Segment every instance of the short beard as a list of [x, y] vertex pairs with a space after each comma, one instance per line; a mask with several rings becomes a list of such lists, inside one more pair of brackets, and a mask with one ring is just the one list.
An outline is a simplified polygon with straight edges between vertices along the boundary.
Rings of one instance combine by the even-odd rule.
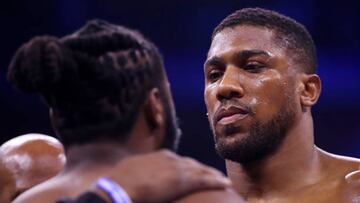
[[[249, 131], [249, 135], [241, 139], [239, 139], [230, 144], [226, 143], [221, 140], [215, 140], [215, 147], [217, 152], [222, 158], [226, 159], [243, 164], [247, 164], [255, 162], [261, 160], [275, 152], [278, 147], [282, 142], [286, 136], [289, 129], [293, 124], [295, 119], [294, 109], [289, 106], [284, 106], [287, 105], [291, 105], [291, 103], [285, 102], [285, 104], [276, 115], [272, 118], [269, 122], [265, 123], [256, 122], [251, 126]], [[229, 126], [229, 129], [224, 129], [229, 132], [234, 132], [238, 130], [233, 126]]]

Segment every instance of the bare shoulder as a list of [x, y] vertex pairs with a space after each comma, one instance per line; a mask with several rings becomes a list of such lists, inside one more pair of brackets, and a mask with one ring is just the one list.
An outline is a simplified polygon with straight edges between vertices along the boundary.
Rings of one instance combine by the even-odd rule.
[[341, 174], [343, 174], [347, 175], [347, 174], [360, 169], [360, 159], [346, 156], [338, 155], [327, 152], [320, 149], [318, 149], [320, 154], [321, 158], [325, 164], [330, 168], [328, 169], [336, 169], [335, 171]]
[[246, 202], [232, 189], [228, 189], [224, 190], [207, 190], [194, 193], [191, 194], [176, 201], [176, 203], [200, 203], [198, 202], [215, 203], [223, 202], [230, 203], [239, 203]]
[[343, 189], [348, 190], [353, 190], [360, 194], [360, 159], [344, 156], [332, 154], [327, 152], [321, 151], [326, 160], [326, 164], [328, 169], [330, 172], [329, 174], [334, 178], [336, 178], [339, 183], [338, 185], [343, 187]]
[[345, 156], [332, 154], [330, 153], [326, 153], [328, 154], [339, 161], [345, 163], [343, 164], [348, 164], [349, 166], [353, 165], [358, 167], [359, 169], [360, 163], [360, 159], [352, 157]]
[[304, 202], [340, 202], [344, 203], [351, 202], [356, 202], [355, 200], [359, 197], [360, 193], [360, 184], [356, 185], [356, 179], [355, 182], [351, 183], [350, 179], [355, 179], [360, 176], [356, 176], [360, 168], [360, 160], [355, 158], [337, 155], [326, 152], [318, 148], [318, 157], [320, 162], [320, 166], [319, 170], [317, 174], [319, 175], [314, 182], [307, 187], [300, 191], [299, 190], [299, 195], [295, 196], [297, 200], [300, 196]]

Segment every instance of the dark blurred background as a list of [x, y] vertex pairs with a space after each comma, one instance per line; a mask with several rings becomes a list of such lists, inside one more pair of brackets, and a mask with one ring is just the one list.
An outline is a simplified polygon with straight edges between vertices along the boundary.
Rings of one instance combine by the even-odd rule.
[[62, 36], [72, 32], [81, 26], [88, 20], [96, 18], [104, 19], [113, 23], [125, 25], [139, 30], [146, 36], [158, 45], [163, 54], [177, 109], [184, 135], [179, 150], [180, 154], [192, 156], [203, 162], [223, 169], [223, 162], [216, 154], [213, 148], [213, 140], [207, 123], [206, 112], [203, 101], [203, 64], [210, 41], [210, 36], [213, 29], [225, 16], [238, 9], [245, 7], [261, 7], [276, 10], [293, 18], [302, 23], [308, 28], [316, 43], [319, 57], [319, 71], [323, 84], [323, 92], [319, 102], [314, 109], [316, 140], [317, 145], [328, 151], [344, 155], [360, 157], [360, 78], [360, 7], [356, 1], [347, 1], [309, 0], [296, 1], [276, 0], [240, 0], [234, 1], [225, 0], [221, 1], [209, 0], [198, 1], [160, 0], [156, 1], [84, 0], [49, 0], [27, 1], [12, 0], [0, 2], [0, 23], [1, 27], [0, 52], [0, 144], [12, 137], [26, 133], [35, 132], [53, 135], [48, 118], [47, 110], [38, 95], [26, 95], [16, 91], [7, 84], [6, 77], [6, 70], [13, 54], [20, 45], [34, 36], [47, 34], [57, 36]]

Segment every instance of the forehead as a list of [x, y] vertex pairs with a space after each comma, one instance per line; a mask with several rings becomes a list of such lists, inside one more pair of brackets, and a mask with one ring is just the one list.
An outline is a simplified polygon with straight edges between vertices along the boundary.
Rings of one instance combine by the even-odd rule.
[[243, 50], [262, 50], [267, 52], [272, 55], [277, 56], [281, 56], [285, 55], [285, 51], [281, 46], [276, 43], [274, 31], [267, 28], [255, 26], [247, 25], [240, 25], [238, 26], [226, 28], [220, 32], [215, 35], [212, 41], [208, 54], [208, 59], [214, 56], [221, 57], [229, 53], [234, 53]]

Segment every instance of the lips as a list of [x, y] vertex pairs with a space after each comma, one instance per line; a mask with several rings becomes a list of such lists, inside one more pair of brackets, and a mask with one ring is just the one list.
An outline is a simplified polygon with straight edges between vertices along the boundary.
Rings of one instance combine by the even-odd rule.
[[244, 119], [249, 113], [249, 111], [244, 108], [242, 108], [234, 106], [231, 106], [227, 108], [221, 108], [216, 112], [215, 113], [214, 118], [215, 124], [220, 124], [225, 125], [233, 123], [236, 121]]

